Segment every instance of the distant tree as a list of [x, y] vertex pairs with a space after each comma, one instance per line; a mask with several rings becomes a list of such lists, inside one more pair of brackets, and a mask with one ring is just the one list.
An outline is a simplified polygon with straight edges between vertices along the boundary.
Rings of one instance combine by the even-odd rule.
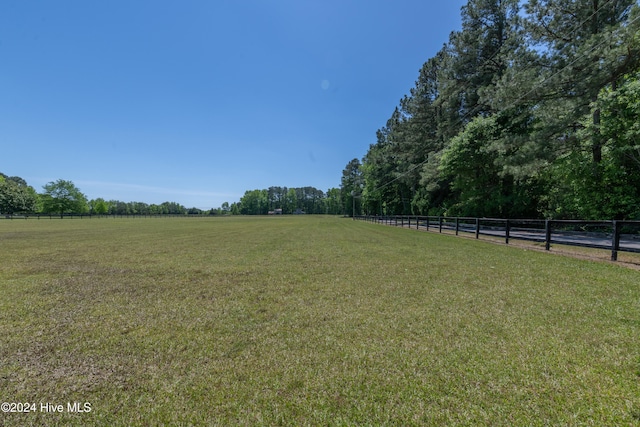
[[19, 177], [8, 177], [0, 172], [0, 213], [13, 214], [19, 212], [32, 212], [36, 210], [37, 195], [34, 189], [27, 185], [26, 181]]
[[230, 205], [230, 211], [232, 215], [239, 215], [241, 206], [239, 202], [235, 202]]
[[286, 210], [287, 196], [288, 191], [287, 187], [271, 186], [266, 191], [266, 198], [268, 207], [266, 211], [272, 211], [275, 209], [281, 209]]
[[[246, 191], [240, 202], [240, 206], [239, 210], [242, 215], [257, 215], [266, 214], [269, 208], [268, 201], [268, 190], [263, 190], [255, 189], [257, 190]], [[281, 205], [276, 205], [276, 208], [280, 208]]]
[[116, 215], [127, 215], [128, 213], [128, 208], [127, 203], [126, 203], [122, 201], [112, 201], [112, 213]]
[[162, 212], [163, 214], [167, 214], [178, 215], [187, 213], [187, 209], [183, 206], [175, 202], [170, 202], [166, 201], [168, 202], [164, 202], [161, 204]]
[[325, 213], [324, 203], [325, 195], [323, 191], [312, 187], [306, 187], [299, 189], [301, 193], [301, 201], [299, 198], [299, 207], [305, 212], [309, 214], [318, 214]]
[[283, 213], [288, 214], [292, 214], [297, 208], [299, 210], [302, 199], [298, 197], [298, 189], [293, 188], [289, 188], [284, 197], [283, 204], [282, 209], [283, 207]]
[[44, 212], [52, 212], [60, 213], [61, 218], [65, 212], [78, 213], [83, 213], [87, 211], [88, 205], [86, 196], [70, 181], [60, 179], [54, 182], [51, 182], [43, 186], [44, 192], [42, 195], [43, 206]]
[[128, 203], [128, 209], [130, 214], [135, 215], [146, 215], [150, 214], [150, 207], [151, 206], [146, 203], [142, 202], [132, 202]]
[[354, 208], [355, 206], [355, 214], [360, 214], [360, 197], [362, 190], [363, 178], [362, 180], [361, 163], [357, 158], [353, 158], [346, 166], [342, 173], [341, 186], [341, 192], [343, 209], [345, 214], [352, 216]]
[[103, 215], [108, 213], [108, 209], [109, 207], [107, 203], [104, 199], [100, 198], [96, 199], [92, 199], [89, 203], [90, 210], [92, 214]]
[[343, 213], [342, 205], [341, 200], [341, 192], [339, 188], [331, 188], [326, 191], [325, 206], [325, 213], [331, 215], [338, 215]]

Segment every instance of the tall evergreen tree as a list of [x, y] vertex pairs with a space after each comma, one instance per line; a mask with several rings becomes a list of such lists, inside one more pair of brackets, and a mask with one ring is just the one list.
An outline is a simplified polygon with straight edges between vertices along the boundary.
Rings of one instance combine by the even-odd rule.
[[[556, 157], [572, 150], [575, 145], [582, 118], [590, 111], [590, 104], [596, 100], [601, 90], [606, 87], [614, 87], [620, 83], [624, 75], [638, 68], [640, 56], [637, 34], [640, 29], [640, 20], [628, 20], [635, 2], [631, 0], [530, 0], [525, 7], [528, 50], [524, 56], [530, 61], [513, 70], [518, 76], [503, 86], [518, 98], [510, 101], [502, 107], [512, 107], [515, 102], [531, 106], [535, 111], [535, 128], [531, 135], [529, 154], [530, 162], [541, 158], [550, 163]], [[602, 140], [595, 133], [592, 137], [592, 157], [595, 162], [601, 161]], [[598, 124], [600, 112], [596, 109], [592, 113], [594, 122]]]
[[462, 10], [462, 30], [452, 33], [444, 47], [422, 67], [415, 85], [401, 101], [384, 127], [378, 130], [375, 143], [369, 147], [360, 169], [364, 180], [363, 207], [371, 212], [407, 213], [406, 200], [411, 199], [410, 212], [418, 213], [464, 212], [469, 215], [536, 216], [566, 217], [584, 214], [601, 216], [603, 211], [588, 206], [622, 206], [608, 211], [618, 217], [628, 215], [635, 205], [627, 197], [603, 197], [594, 205], [587, 203], [584, 196], [598, 188], [613, 189], [614, 193], [624, 186], [621, 181], [634, 182], [633, 144], [623, 142], [624, 150], [617, 149], [623, 139], [611, 136], [611, 125], [620, 130], [619, 123], [611, 120], [610, 109], [636, 110], [614, 103], [606, 93], [629, 97], [636, 92], [625, 83], [640, 67], [640, 8], [634, 0], [470, 0]]
[[362, 179], [361, 164], [358, 158], [353, 158], [346, 166], [342, 173], [341, 185], [340, 189], [342, 198], [342, 202], [344, 213], [350, 216], [354, 214], [357, 215], [361, 213], [361, 203], [360, 203], [362, 191]]

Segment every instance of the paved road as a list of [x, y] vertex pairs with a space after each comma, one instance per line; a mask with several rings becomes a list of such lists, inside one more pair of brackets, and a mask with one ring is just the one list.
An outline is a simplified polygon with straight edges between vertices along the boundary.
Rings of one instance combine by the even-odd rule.
[[[552, 230], [551, 243], [579, 246], [595, 247], [610, 250], [612, 246], [612, 235], [607, 233], [585, 232], [576, 232]], [[525, 228], [515, 227], [510, 229], [510, 239], [518, 239], [541, 242], [545, 242], [545, 230], [541, 229]], [[622, 234], [620, 240], [620, 246], [619, 251], [640, 252], [640, 236]], [[488, 235], [505, 238], [505, 227], [493, 226], [480, 229], [480, 234], [484, 235]], [[476, 228], [474, 224], [459, 223], [459, 232], [462, 232], [475, 234]], [[442, 228], [446, 230], [455, 231], [455, 223], [443, 223]], [[439, 224], [431, 222], [429, 225], [429, 230], [438, 230]], [[421, 221], [420, 226], [421, 229], [426, 229], [426, 222]], [[395, 220], [388, 220], [387, 223], [391, 225], [395, 225]], [[412, 227], [415, 228], [415, 221], [412, 221]], [[406, 220], [404, 226], [408, 226]]]
[[[581, 246], [600, 247], [606, 249], [611, 249], [612, 243], [612, 235], [607, 235], [604, 233], [592, 233], [586, 232], [582, 233], [559, 231], [552, 231], [551, 243]], [[519, 239], [545, 242], [545, 231], [532, 229], [528, 230], [518, 229], [510, 229], [510, 239]], [[635, 239], [630, 235], [621, 235], [620, 240], [620, 249], [633, 249], [640, 252], [640, 240]], [[503, 237], [505, 236], [505, 229], [500, 230], [481, 230], [481, 233]], [[475, 227], [471, 230], [464, 230], [475, 233]]]

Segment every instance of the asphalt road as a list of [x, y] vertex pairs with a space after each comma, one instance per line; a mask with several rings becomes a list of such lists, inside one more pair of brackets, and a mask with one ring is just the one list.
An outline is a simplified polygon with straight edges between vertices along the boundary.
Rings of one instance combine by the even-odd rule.
[[[552, 230], [551, 243], [569, 245], [599, 248], [612, 250], [612, 233], [583, 232]], [[517, 239], [540, 242], [545, 242], [545, 230], [532, 228], [512, 227], [510, 230], [510, 239]], [[621, 234], [619, 251], [640, 252], [640, 236], [636, 235]], [[488, 235], [498, 237], [505, 238], [505, 227], [494, 226], [488, 227], [480, 227], [480, 235]], [[459, 232], [475, 234], [476, 228], [474, 224], [460, 223], [458, 228]], [[443, 222], [442, 228], [451, 231], [455, 231], [455, 223], [447, 222]], [[429, 230], [438, 230], [440, 224], [431, 222], [429, 225]], [[426, 229], [426, 222], [421, 221], [420, 225], [420, 229]], [[396, 221], [392, 219], [385, 222], [390, 225], [395, 225]], [[411, 224], [412, 228], [415, 228], [415, 220]], [[408, 226], [406, 220], [404, 225]], [[402, 222], [398, 222], [399, 227]]]

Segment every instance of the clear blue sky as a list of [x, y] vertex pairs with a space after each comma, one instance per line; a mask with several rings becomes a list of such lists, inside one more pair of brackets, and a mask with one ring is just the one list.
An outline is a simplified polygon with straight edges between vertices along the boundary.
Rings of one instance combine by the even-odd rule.
[[89, 197], [155, 203], [171, 201], [204, 209], [239, 200], [245, 191], [273, 186], [330, 188], [339, 187], [342, 169], [352, 158], [361, 158], [404, 94], [408, 93], [417, 78], [420, 67], [444, 45], [451, 31], [459, 29], [461, 0], [242, 0], [173, 0], [45, 1], [1, 0], [0, 13], [0, 173], [20, 176], [40, 192], [45, 183], [59, 179], [71, 180]]

